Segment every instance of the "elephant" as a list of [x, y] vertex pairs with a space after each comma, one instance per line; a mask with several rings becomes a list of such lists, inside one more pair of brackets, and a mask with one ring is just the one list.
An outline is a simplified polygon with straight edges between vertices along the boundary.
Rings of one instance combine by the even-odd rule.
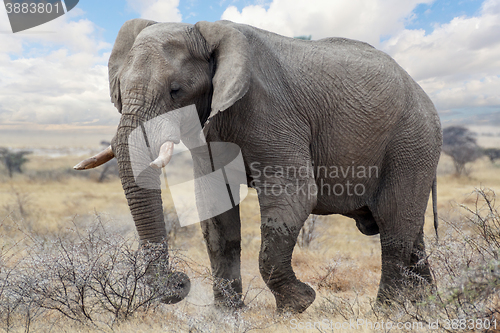
[[[438, 114], [428, 95], [390, 56], [366, 43], [345, 38], [328, 38], [310, 41], [286, 37], [251, 26], [227, 21], [188, 23], [160, 23], [144, 19], [134, 19], [123, 23], [109, 58], [109, 83], [111, 100], [121, 114], [116, 134], [109, 148], [74, 167], [78, 169], [93, 168], [115, 157], [118, 161], [120, 179], [142, 245], [164, 243], [166, 234], [160, 190], [143, 188], [136, 183], [132, 170], [127, 139], [132, 131], [151, 119], [194, 104], [207, 142], [229, 142], [240, 147], [244, 162], [247, 184], [257, 191], [261, 220], [260, 274], [274, 296], [278, 311], [304, 312], [316, 298], [315, 289], [297, 278], [291, 265], [292, 253], [301, 228], [310, 214], [324, 215], [339, 214], [352, 218], [360, 232], [366, 235], [380, 235], [381, 253], [381, 276], [377, 298], [379, 304], [389, 304], [401, 293], [417, 286], [434, 284], [425, 250], [423, 225], [427, 202], [432, 191], [435, 229], [437, 234], [436, 189], [436, 171], [442, 143], [442, 132]], [[215, 282], [213, 286], [215, 305], [237, 309], [243, 306], [241, 268], [241, 224], [238, 204], [225, 212], [202, 221], [201, 225]], [[154, 162], [148, 177], [157, 182], [160, 174], [156, 168], [165, 166], [172, 155], [172, 147], [180, 141], [182, 134], [174, 125], [158, 129], [164, 142], [150, 143], [155, 154], [148, 162]], [[166, 302], [174, 303], [187, 296], [190, 278], [177, 271], [177, 294]]]

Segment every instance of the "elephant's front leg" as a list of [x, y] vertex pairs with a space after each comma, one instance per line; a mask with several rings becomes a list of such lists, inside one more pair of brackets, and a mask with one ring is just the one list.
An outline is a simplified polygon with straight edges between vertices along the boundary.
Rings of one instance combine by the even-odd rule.
[[214, 294], [215, 304], [230, 307], [234, 307], [238, 308], [243, 306], [242, 293], [242, 284], [240, 268], [241, 240], [241, 225], [238, 205], [226, 212], [215, 217], [202, 222], [201, 225], [207, 248], [211, 264], [212, 274], [214, 278], [213, 290]]
[[282, 180], [260, 188], [259, 200], [261, 207], [261, 246], [259, 258], [259, 266], [262, 277], [275, 296], [277, 307], [279, 311], [303, 312], [312, 304], [315, 298], [315, 291], [308, 285], [298, 280], [291, 266], [292, 255], [300, 230], [311, 211], [316, 201], [316, 194], [315, 185], [312, 180], [301, 180], [295, 183], [288, 181], [285, 184]]

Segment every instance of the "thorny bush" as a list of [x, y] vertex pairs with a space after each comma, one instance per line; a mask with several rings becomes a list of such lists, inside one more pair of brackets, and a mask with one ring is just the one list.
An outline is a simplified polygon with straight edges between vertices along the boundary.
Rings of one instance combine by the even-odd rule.
[[105, 325], [111, 327], [117, 322], [126, 319], [139, 311], [144, 313], [152, 310], [160, 304], [160, 300], [168, 295], [168, 291], [161, 284], [151, 281], [151, 277], [159, 275], [153, 271], [159, 269], [163, 275], [172, 271], [174, 265], [178, 265], [180, 261], [177, 255], [166, 252], [166, 244], [144, 246], [137, 250], [137, 241], [110, 232], [102, 222], [97, 214], [93, 225], [84, 231], [75, 226], [70, 234], [51, 239], [42, 238], [32, 234], [24, 234], [29, 238], [1, 250], [0, 261], [0, 327], [8, 331], [21, 324], [28, 332], [34, 319], [41, 316], [62, 316], [86, 325], [95, 326]]
[[462, 213], [458, 219], [444, 220], [446, 228], [443, 237], [437, 242], [428, 241], [432, 272], [437, 285], [437, 291], [433, 286], [429, 286], [428, 291], [431, 295], [416, 303], [409, 302], [409, 295], [402, 295], [388, 308], [378, 309], [375, 313], [396, 321], [418, 321], [427, 325], [438, 324], [435, 328], [444, 331], [452, 332], [465, 331], [479, 331], [496, 332], [500, 331], [500, 215], [496, 202], [496, 193], [490, 189], [476, 189], [472, 194], [476, 196], [472, 207], [461, 203]]

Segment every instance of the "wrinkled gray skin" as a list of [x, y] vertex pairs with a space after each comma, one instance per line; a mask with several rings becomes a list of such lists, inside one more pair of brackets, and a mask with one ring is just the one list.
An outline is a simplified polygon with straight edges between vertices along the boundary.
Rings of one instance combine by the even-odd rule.
[[[179, 23], [159, 23], [138, 19], [126, 22], [119, 32], [109, 62], [109, 75], [112, 100], [122, 115], [112, 147], [119, 164], [119, 174], [141, 242], [159, 243], [166, 237], [160, 190], [149, 190], [138, 187], [132, 174], [127, 141], [129, 133], [141, 123], [168, 111], [195, 103], [208, 141], [234, 142], [241, 148], [250, 184], [257, 189], [261, 215], [261, 243], [259, 266], [262, 277], [275, 296], [278, 309], [302, 312], [315, 300], [315, 291], [297, 279], [291, 265], [292, 253], [300, 230], [309, 214], [341, 214], [355, 219], [358, 230], [367, 235], [380, 234], [382, 253], [382, 271], [378, 300], [385, 303], [406, 286], [409, 278], [403, 275], [405, 268], [415, 273], [414, 280], [432, 282], [423, 241], [424, 215], [436, 171], [442, 139], [439, 118], [430, 99], [411, 77], [387, 55], [362, 42], [340, 38], [306, 41], [288, 38], [249, 26], [226, 21], [200, 22], [195, 25]], [[214, 277], [223, 283], [213, 285], [216, 304], [238, 307], [243, 305], [240, 266], [241, 239], [239, 208], [235, 208], [201, 224]], [[313, 172], [312, 166], [378, 167], [378, 177], [361, 178], [350, 174], [333, 178], [321, 172]], [[348, 195], [347, 191], [340, 195], [300, 190], [314, 184], [320, 186], [347, 183], [364, 185], [363, 195]], [[282, 176], [278, 167], [310, 168], [305, 172]], [[189, 286], [178, 286], [186, 289], [172, 303], [186, 296]], [[149, 175], [157, 181], [160, 173], [152, 170]], [[287, 188], [286, 194], [274, 195], [271, 188], [276, 193]], [[180, 140], [173, 133], [169, 140]]]

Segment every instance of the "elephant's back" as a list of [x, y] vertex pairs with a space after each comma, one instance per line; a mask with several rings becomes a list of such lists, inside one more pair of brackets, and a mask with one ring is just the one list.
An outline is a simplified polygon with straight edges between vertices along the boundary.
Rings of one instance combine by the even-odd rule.
[[315, 41], [315, 42], [333, 46], [334, 47], [353, 47], [362, 48], [375, 49], [373, 46], [368, 43], [352, 39], [340, 37], [328, 37]]

